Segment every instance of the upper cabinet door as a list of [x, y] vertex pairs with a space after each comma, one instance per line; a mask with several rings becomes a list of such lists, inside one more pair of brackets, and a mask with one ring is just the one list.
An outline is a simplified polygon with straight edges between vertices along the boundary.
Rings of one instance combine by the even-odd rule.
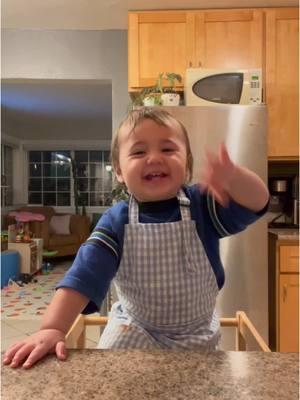
[[298, 8], [290, 8], [286, 9], [276, 9], [266, 10], [266, 101], [268, 105], [269, 119], [269, 135], [268, 152], [269, 158], [292, 158], [298, 157], [299, 101], [298, 95], [299, 79], [299, 29]]
[[263, 68], [263, 10], [220, 10], [200, 11], [195, 14], [196, 22], [195, 28], [196, 30], [196, 66], [201, 66], [205, 68]]
[[180, 74], [184, 77], [186, 68], [194, 63], [194, 22], [193, 13], [182, 11], [163, 11], [161, 12], [137, 12], [129, 13], [128, 30], [128, 64], [129, 90], [136, 88], [150, 86], [154, 84], [159, 73], [164, 72], [174, 72]]

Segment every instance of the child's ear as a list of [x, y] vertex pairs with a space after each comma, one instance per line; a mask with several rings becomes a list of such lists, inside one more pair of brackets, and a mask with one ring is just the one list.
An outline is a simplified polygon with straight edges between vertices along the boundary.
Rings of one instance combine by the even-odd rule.
[[119, 166], [115, 167], [114, 171], [117, 179], [119, 183], [124, 183], [124, 181], [123, 177], [122, 172]]

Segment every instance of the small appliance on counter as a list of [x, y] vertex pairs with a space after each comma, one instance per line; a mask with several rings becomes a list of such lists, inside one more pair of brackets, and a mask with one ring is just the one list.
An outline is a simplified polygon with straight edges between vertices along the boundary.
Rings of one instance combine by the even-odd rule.
[[275, 177], [269, 179], [270, 201], [269, 211], [276, 215], [269, 223], [269, 228], [280, 228], [284, 229], [297, 228], [299, 225], [299, 180], [298, 176], [294, 177], [287, 177], [273, 178]]
[[215, 69], [193, 68], [186, 69], [185, 92], [185, 104], [188, 106], [214, 106], [220, 104], [251, 105], [257, 105], [262, 103], [262, 73], [261, 69]]

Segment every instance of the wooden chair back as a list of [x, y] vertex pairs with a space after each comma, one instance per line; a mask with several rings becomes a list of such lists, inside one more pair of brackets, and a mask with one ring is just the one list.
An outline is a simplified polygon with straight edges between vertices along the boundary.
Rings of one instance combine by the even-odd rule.
[[[235, 351], [260, 351], [269, 352], [271, 351], [252, 323], [244, 312], [238, 311], [235, 318], [220, 318], [220, 323], [221, 327], [236, 327], [236, 344]], [[83, 349], [85, 347], [86, 329], [87, 326], [96, 326], [103, 327], [107, 324], [108, 318], [101, 316], [85, 316], [80, 314], [75, 321], [66, 336], [66, 344], [67, 348]]]

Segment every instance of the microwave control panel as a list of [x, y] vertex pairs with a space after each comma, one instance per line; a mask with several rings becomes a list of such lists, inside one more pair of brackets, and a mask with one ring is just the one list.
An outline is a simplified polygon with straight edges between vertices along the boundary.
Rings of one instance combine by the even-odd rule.
[[249, 103], [254, 104], [258, 104], [262, 103], [262, 93], [261, 78], [260, 74], [251, 74], [249, 78]]

